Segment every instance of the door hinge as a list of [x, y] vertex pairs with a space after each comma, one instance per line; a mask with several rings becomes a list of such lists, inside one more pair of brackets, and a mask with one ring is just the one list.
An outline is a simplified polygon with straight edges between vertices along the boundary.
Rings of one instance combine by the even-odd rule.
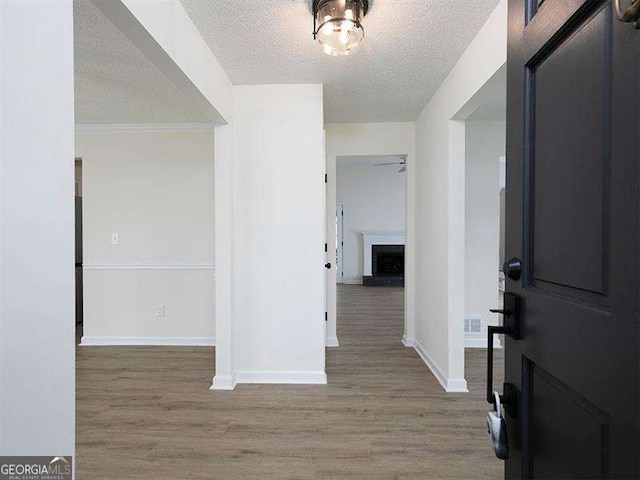
[[325, 321], [328, 321], [328, 312], [325, 311]]
[[328, 243], [325, 243], [325, 252], [328, 252]]
[[325, 183], [328, 183], [328, 174], [326, 174], [325, 173], [324, 178]]

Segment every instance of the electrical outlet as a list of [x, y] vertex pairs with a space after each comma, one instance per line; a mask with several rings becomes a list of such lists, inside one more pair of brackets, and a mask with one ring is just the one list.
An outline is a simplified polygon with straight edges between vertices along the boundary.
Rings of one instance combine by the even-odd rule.
[[119, 245], [119, 234], [117, 233], [111, 233], [111, 245]]
[[160, 304], [155, 307], [155, 316], [159, 318], [165, 317], [166, 309], [165, 305], [164, 304]]

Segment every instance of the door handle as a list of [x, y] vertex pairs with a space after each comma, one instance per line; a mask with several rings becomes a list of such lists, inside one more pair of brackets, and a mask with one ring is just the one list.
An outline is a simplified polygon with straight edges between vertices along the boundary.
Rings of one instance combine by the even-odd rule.
[[331, 269], [332, 266], [331, 263], [326, 263], [325, 266], [326, 269]]
[[614, 6], [617, 19], [622, 22], [633, 23], [636, 29], [640, 28], [640, 0], [631, 0], [629, 7], [623, 10], [621, 6], [621, 0], [614, 0]]
[[[496, 404], [493, 387], [493, 359], [494, 355], [493, 342], [493, 335], [502, 333], [509, 336], [515, 340], [521, 339], [521, 306], [520, 297], [508, 292], [504, 293], [504, 307], [501, 309], [492, 309], [491, 312], [503, 315], [503, 326], [488, 326], [487, 361], [487, 391], [486, 396], [488, 404]], [[503, 386], [503, 395], [499, 396], [500, 400], [504, 406], [506, 412], [513, 418], [517, 418], [517, 391], [514, 385], [505, 383]]]

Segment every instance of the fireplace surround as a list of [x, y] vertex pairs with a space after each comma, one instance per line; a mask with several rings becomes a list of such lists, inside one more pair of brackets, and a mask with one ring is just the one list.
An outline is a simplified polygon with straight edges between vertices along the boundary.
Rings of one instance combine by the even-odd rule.
[[394, 232], [377, 232], [369, 233], [363, 232], [364, 271], [363, 278], [363, 284], [367, 286], [404, 286], [405, 247], [405, 234]]

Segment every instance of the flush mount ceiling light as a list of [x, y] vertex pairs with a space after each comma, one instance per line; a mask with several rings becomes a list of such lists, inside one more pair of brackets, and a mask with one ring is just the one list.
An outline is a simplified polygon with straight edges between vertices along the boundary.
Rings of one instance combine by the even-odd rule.
[[313, 0], [314, 26], [314, 37], [322, 46], [324, 53], [334, 56], [348, 55], [359, 46], [364, 38], [365, 33], [361, 21], [368, 11], [369, 5], [369, 0]]

